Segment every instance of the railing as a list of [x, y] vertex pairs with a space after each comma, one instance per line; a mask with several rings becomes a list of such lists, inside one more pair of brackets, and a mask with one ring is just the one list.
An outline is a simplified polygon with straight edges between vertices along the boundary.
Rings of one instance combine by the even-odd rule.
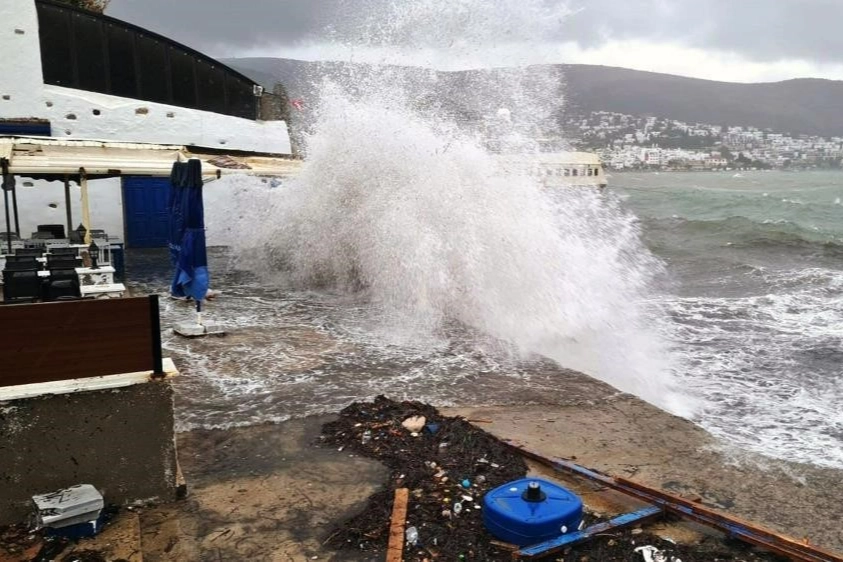
[[98, 300], [85, 300], [49, 303], [0, 306], [0, 387], [95, 377], [125, 373], [150, 372], [155, 376], [164, 374], [161, 345], [158, 295], [147, 297]]

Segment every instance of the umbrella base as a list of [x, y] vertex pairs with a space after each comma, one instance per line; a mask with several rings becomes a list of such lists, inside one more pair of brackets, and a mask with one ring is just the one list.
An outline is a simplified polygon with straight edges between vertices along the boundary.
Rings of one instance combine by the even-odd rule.
[[213, 323], [207, 323], [200, 325], [193, 321], [183, 321], [175, 324], [173, 329], [175, 333], [184, 337], [190, 337], [190, 338], [207, 336], [211, 335], [220, 336], [225, 335], [225, 332], [220, 325]]

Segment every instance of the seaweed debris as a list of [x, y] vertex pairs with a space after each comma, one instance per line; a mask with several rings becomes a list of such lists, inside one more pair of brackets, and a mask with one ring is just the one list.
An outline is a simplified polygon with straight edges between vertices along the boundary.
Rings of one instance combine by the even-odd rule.
[[[380, 460], [391, 470], [389, 486], [372, 496], [363, 512], [345, 522], [329, 536], [326, 544], [338, 550], [386, 552], [394, 490], [407, 487], [411, 493], [405, 528], [415, 527], [418, 537], [415, 541], [405, 541], [404, 560], [485, 560], [508, 559], [509, 553], [501, 550], [484, 530], [480, 506], [485, 492], [526, 475], [527, 467], [523, 458], [511, 451], [491, 435], [461, 418], [443, 416], [432, 406], [416, 402], [396, 402], [379, 395], [372, 403], [355, 402], [341, 411], [338, 419], [323, 426], [322, 443]], [[421, 416], [425, 420], [419, 431], [411, 431], [401, 424], [413, 417], [418, 424]]]
[[[341, 411], [338, 419], [323, 426], [319, 443], [379, 460], [390, 469], [389, 479], [383, 490], [372, 495], [363, 511], [343, 522], [330, 532], [324, 544], [340, 552], [337, 559], [381, 559], [387, 548], [394, 491], [406, 487], [410, 493], [406, 522], [407, 538], [404, 543], [403, 560], [420, 562], [445, 561], [507, 561], [512, 559], [512, 549], [487, 534], [482, 521], [482, 498], [487, 491], [527, 475], [527, 466], [523, 458], [504, 445], [495, 437], [462, 418], [442, 416], [433, 406], [413, 401], [398, 402], [379, 395], [373, 402], [355, 402]], [[669, 562], [717, 562], [724, 561], [761, 562], [783, 562], [784, 558], [755, 549], [743, 543], [716, 535], [707, 536], [700, 543], [689, 545], [676, 544], [640, 528], [604, 533], [587, 542], [553, 555], [548, 559], [570, 562], [644, 562], [647, 558], [638, 547], [651, 546], [659, 552], [653, 559]], [[589, 525], [602, 520], [586, 511], [585, 522]]]

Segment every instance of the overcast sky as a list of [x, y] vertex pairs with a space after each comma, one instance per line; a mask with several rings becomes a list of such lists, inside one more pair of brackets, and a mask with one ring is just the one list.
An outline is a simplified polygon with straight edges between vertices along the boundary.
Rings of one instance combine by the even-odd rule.
[[[800, 77], [843, 78], [843, 0], [571, 0], [566, 3], [550, 0], [113, 0], [106, 13], [158, 32], [216, 57], [266, 56], [315, 60], [349, 60], [417, 64], [449, 69], [479, 66], [565, 62], [609, 65], [728, 81], [769, 81]], [[395, 12], [386, 7], [399, 5]]]

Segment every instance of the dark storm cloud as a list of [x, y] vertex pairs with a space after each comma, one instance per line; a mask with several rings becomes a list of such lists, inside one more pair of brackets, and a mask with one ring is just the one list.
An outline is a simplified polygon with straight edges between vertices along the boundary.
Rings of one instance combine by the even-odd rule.
[[822, 62], [843, 61], [843, 34], [839, 30], [843, 17], [843, 3], [839, 0], [572, 0], [570, 5], [578, 11], [562, 27], [560, 35], [578, 42], [584, 46], [595, 47], [610, 39], [637, 39], [658, 42], [674, 42], [693, 47], [731, 51], [757, 61], [770, 61], [788, 58], [798, 58]]
[[[578, 42], [582, 47], [596, 47], [610, 40], [636, 40], [677, 43], [693, 47], [731, 51], [753, 60], [764, 61], [797, 58], [821, 62], [843, 61], [843, 34], [839, 30], [843, 17], [843, 0], [571, 0], [567, 3], [577, 12], [559, 26], [557, 40]], [[355, 19], [365, 12], [374, 12], [380, 0], [114, 0], [106, 13], [161, 33], [201, 50], [220, 56], [233, 56], [244, 50], [269, 45], [292, 45], [300, 41], [326, 39], [329, 25], [342, 36], [350, 19]]]
[[222, 56], [233, 55], [239, 50], [270, 44], [292, 44], [311, 35], [324, 35], [326, 28], [342, 11], [339, 7], [343, 0], [113, 0], [106, 11], [107, 15], [136, 24], [181, 42], [196, 49]]

